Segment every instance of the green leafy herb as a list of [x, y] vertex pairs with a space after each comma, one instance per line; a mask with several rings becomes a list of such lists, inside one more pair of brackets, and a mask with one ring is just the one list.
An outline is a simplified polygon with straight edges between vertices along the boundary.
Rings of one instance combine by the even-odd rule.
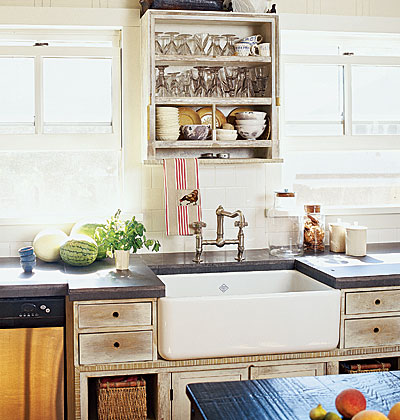
[[133, 215], [131, 220], [122, 221], [120, 217], [121, 211], [120, 209], [109, 219], [108, 219], [104, 227], [103, 226], [96, 228], [95, 237], [97, 243], [106, 247], [108, 255], [112, 255], [115, 250], [131, 250], [135, 253], [144, 246], [152, 251], [158, 252], [161, 246], [158, 240], [148, 239], [145, 235], [146, 230], [143, 224], [137, 221]]

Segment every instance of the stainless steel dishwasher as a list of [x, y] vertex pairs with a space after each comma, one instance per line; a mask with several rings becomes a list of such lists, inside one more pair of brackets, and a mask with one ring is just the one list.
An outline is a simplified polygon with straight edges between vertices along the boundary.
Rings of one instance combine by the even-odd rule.
[[34, 298], [0, 298], [0, 419], [15, 420], [64, 420], [64, 334], [65, 314], [64, 297], [38, 297]]

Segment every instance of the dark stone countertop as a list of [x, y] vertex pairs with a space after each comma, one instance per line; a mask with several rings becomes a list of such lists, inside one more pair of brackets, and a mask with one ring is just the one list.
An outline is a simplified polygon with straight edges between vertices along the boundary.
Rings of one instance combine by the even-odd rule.
[[400, 286], [400, 244], [381, 244], [379, 245], [369, 245], [367, 257], [349, 257], [342, 254], [326, 253], [315, 256], [308, 255], [295, 259], [287, 259], [270, 256], [266, 249], [245, 251], [246, 260], [240, 263], [235, 261], [236, 251], [208, 251], [203, 254], [203, 261], [200, 265], [192, 262], [193, 253], [164, 253], [135, 255], [131, 256], [130, 269], [125, 272], [116, 272], [112, 258], [98, 261], [87, 267], [73, 267], [63, 263], [45, 263], [39, 260], [32, 274], [25, 274], [20, 267], [18, 258], [0, 258], [0, 298], [7, 297], [59, 296], [68, 295], [73, 300], [136, 298], [157, 298], [165, 295], [165, 287], [157, 275], [164, 274], [245, 271], [261, 271], [287, 269], [296, 269], [334, 288], [357, 288], [387, 286]]
[[37, 265], [32, 273], [24, 273], [19, 264], [19, 258], [0, 258], [0, 297], [24, 297], [69, 295], [70, 300], [112, 299], [117, 298], [157, 298], [165, 295], [165, 286], [145, 263], [137, 256], [131, 256], [129, 270], [119, 272], [115, 270], [114, 260], [108, 259], [97, 261], [86, 267], [73, 267], [62, 262], [52, 263], [47, 263], [37, 260]]
[[299, 271], [316, 279], [332, 287], [339, 289], [363, 288], [393, 286], [400, 286], [400, 243], [392, 244], [378, 244], [368, 245], [367, 254], [365, 257], [351, 257], [341, 253], [334, 253], [328, 252], [321, 255], [307, 255], [297, 258], [295, 262], [295, 268]]

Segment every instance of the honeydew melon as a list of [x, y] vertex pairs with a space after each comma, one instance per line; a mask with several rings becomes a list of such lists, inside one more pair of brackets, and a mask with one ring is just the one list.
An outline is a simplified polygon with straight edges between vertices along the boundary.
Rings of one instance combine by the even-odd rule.
[[46, 262], [54, 262], [60, 260], [60, 247], [68, 237], [66, 233], [61, 230], [57, 229], [46, 229], [39, 232], [35, 237], [33, 242], [33, 246], [36, 256], [40, 259]]

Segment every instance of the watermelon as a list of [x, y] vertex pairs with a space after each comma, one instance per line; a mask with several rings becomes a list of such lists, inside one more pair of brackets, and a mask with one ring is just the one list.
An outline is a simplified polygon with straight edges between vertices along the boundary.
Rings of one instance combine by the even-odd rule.
[[60, 250], [60, 255], [62, 260], [68, 264], [75, 266], [86, 266], [92, 264], [96, 259], [98, 252], [98, 248], [95, 240], [86, 235], [75, 235], [70, 237], [61, 245]]
[[71, 237], [77, 234], [81, 234], [86, 235], [90, 237], [95, 240], [98, 246], [98, 254], [96, 259], [99, 260], [106, 258], [106, 249], [105, 245], [100, 245], [97, 241], [95, 237], [95, 231], [97, 227], [105, 227], [101, 220], [92, 221], [83, 221], [76, 223], [73, 227], [71, 231]]

